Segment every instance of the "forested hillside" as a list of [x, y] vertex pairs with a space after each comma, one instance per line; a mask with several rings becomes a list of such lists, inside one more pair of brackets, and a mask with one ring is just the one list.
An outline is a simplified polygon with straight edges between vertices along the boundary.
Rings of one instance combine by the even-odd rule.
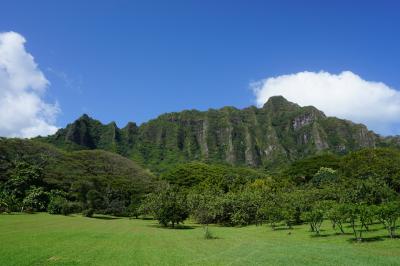
[[115, 123], [104, 125], [100, 122], [84, 115], [64, 129], [60, 129], [56, 134], [45, 138], [39, 138], [40, 141], [53, 144], [60, 148], [68, 150], [93, 149], [102, 149], [120, 154], [136, 161], [156, 172], [162, 172], [172, 165], [179, 163], [193, 161], [201, 161], [209, 163], [226, 163], [238, 166], [248, 166], [260, 168], [274, 168], [301, 158], [324, 153], [343, 154], [366, 147], [391, 146], [398, 146], [398, 137], [384, 138], [367, 129], [364, 125], [332, 117], [326, 117], [324, 113], [311, 106], [305, 107], [289, 102], [280, 96], [270, 98], [262, 108], [251, 107], [240, 110], [233, 107], [225, 107], [221, 109], [211, 109], [204, 112], [193, 110], [164, 114], [139, 126], [134, 123], [130, 123], [120, 130]]
[[68, 152], [60, 150], [48, 144], [30, 140], [12, 139], [1, 138], [0, 143], [0, 188], [0, 201], [4, 203], [2, 207], [8, 206], [7, 210], [20, 211], [22, 207], [34, 211], [45, 210], [52, 197], [60, 197], [67, 203], [77, 203], [73, 206], [77, 212], [86, 209], [95, 209], [106, 213], [119, 214], [127, 214], [127, 207], [136, 200], [153, 190], [156, 179], [149, 171], [145, 170], [132, 161], [115, 153], [99, 150], [87, 150]]

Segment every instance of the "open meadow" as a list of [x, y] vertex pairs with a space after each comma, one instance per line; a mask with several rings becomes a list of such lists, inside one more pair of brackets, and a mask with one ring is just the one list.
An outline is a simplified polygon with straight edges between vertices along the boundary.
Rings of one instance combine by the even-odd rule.
[[320, 236], [314, 236], [309, 231], [308, 225], [296, 226], [291, 230], [280, 228], [274, 231], [268, 226], [227, 227], [209, 226], [216, 239], [206, 240], [203, 236], [204, 232], [202, 227], [196, 224], [186, 223], [183, 229], [160, 228], [156, 220], [141, 220], [103, 216], [88, 218], [76, 215], [68, 216], [51, 215], [43, 213], [38, 214], [22, 214], [0, 215], [0, 265], [400, 265], [400, 239], [388, 239], [381, 225], [374, 225], [365, 235], [365, 241], [361, 243], [353, 242], [350, 228], [346, 228], [348, 235], [336, 235], [329, 221], [325, 221]]

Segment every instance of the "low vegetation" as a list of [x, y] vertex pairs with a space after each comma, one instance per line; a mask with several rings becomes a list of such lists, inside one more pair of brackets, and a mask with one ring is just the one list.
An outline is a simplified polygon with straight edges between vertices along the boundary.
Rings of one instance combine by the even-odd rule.
[[[102, 220], [119, 220], [125, 228], [137, 226], [144, 230], [149, 223], [131, 218], [150, 218], [158, 221], [160, 228], [183, 229], [199, 228], [195, 235], [210, 242], [225, 242], [224, 238], [233, 240], [230, 233], [241, 232], [238, 237], [248, 233], [264, 235], [261, 239], [252, 235], [247, 244], [255, 250], [268, 247], [253, 241], [276, 241], [283, 247], [291, 244], [290, 235], [295, 234], [301, 235], [296, 244], [312, 245], [321, 242], [323, 237], [329, 236], [334, 246], [326, 250], [342, 249], [349, 241], [363, 245], [378, 240], [385, 240], [389, 246], [396, 246], [398, 235], [396, 231], [400, 217], [400, 150], [386, 148], [365, 149], [342, 156], [328, 154], [302, 159], [277, 171], [270, 171], [220, 164], [208, 164], [204, 162], [193, 162], [174, 165], [157, 177], [128, 159], [115, 154], [98, 150], [65, 152], [45, 144], [33, 141], [8, 139], [0, 141], [0, 213], [30, 213], [47, 212], [54, 215], [80, 214], [79, 222], [88, 223], [86, 219], [93, 220], [94, 226]], [[26, 219], [26, 215], [2, 215], [0, 220], [5, 222], [15, 219]], [[55, 221], [47, 215], [41, 214], [41, 222]], [[260, 262], [274, 262], [263, 255]], [[174, 258], [169, 258], [171, 263], [178, 256], [186, 257], [175, 252]], [[388, 258], [388, 262], [399, 253], [393, 252]], [[185, 237], [186, 241], [195, 236], [188, 233]], [[176, 230], [169, 230], [169, 234], [181, 234]], [[350, 259], [344, 257], [343, 262], [350, 263]], [[195, 244], [201, 246], [207, 244], [200, 244], [196, 237]], [[218, 264], [219, 259], [208, 259]], [[143, 257], [144, 264], [151, 259]], [[168, 242], [173, 245], [179, 238]], [[248, 228], [235, 231], [235, 227]], [[279, 255], [276, 262], [283, 263]], [[132, 219], [120, 219], [116, 217], [129, 217]], [[356, 263], [365, 261], [358, 257]], [[221, 258], [232, 261], [220, 254]], [[112, 233], [122, 234], [118, 231]]]

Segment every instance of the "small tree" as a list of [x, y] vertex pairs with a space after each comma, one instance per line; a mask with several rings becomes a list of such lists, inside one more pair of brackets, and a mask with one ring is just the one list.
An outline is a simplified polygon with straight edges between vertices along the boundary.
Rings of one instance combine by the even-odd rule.
[[231, 224], [236, 225], [240, 225], [240, 226], [252, 224], [257, 224], [261, 223], [261, 215], [260, 211], [261, 207], [261, 194], [257, 192], [249, 189], [244, 190], [239, 192], [234, 193], [233, 210], [231, 217]]
[[396, 222], [400, 216], [400, 205], [398, 201], [393, 202], [385, 203], [379, 206], [377, 206], [375, 213], [377, 218], [385, 227], [388, 231], [388, 234], [390, 238], [394, 238], [396, 236], [395, 232], [396, 228]]
[[153, 215], [154, 219], [158, 220], [161, 225], [166, 226], [170, 224], [174, 228], [178, 224], [183, 222], [187, 218], [189, 214], [189, 210], [188, 205], [186, 199], [186, 195], [177, 188], [179, 187], [172, 186], [168, 184], [162, 184], [155, 193], [152, 193], [147, 196], [142, 205], [141, 208], [144, 212]]
[[292, 229], [292, 225], [300, 220], [300, 210], [298, 198], [296, 196], [298, 195], [288, 192], [290, 193], [285, 193], [281, 195], [281, 199], [282, 203], [280, 211], [281, 211], [282, 217], [284, 222], [285, 222], [289, 229]]
[[283, 220], [282, 207], [282, 203], [280, 199], [276, 193], [271, 193], [268, 198], [265, 199], [263, 204], [261, 208], [261, 211], [263, 214], [267, 223], [269, 223], [273, 231], [274, 230], [275, 230], [277, 224]]
[[102, 195], [99, 191], [92, 189], [88, 191], [86, 195], [86, 208], [87, 209], [83, 210], [83, 216], [87, 217], [91, 217], [94, 215], [95, 211], [100, 209], [103, 207], [104, 199]]
[[138, 193], [134, 193], [131, 197], [130, 203], [128, 207], [128, 213], [129, 217], [135, 217], [137, 220], [140, 214], [140, 206], [144, 196], [143, 195]]
[[303, 220], [309, 222], [311, 229], [311, 231], [316, 233], [318, 236], [320, 233], [320, 229], [324, 219], [323, 210], [319, 208], [316, 207], [309, 211], [303, 213], [302, 216]]
[[197, 222], [203, 225], [204, 229], [204, 236], [207, 240], [213, 238], [211, 233], [209, 230], [208, 225], [214, 222], [220, 210], [217, 197], [219, 196], [215, 193], [214, 193], [209, 190], [198, 193], [193, 193], [189, 194], [188, 198], [188, 202], [191, 215], [195, 218]]
[[354, 235], [357, 240], [358, 241], [362, 241], [362, 234], [365, 228], [366, 231], [368, 229], [367, 228], [373, 216], [373, 212], [371, 207], [365, 204], [347, 204], [346, 207], [346, 212], [348, 219], [349, 222], [353, 230]]
[[347, 217], [346, 206], [343, 204], [333, 204], [329, 210], [327, 212], [327, 217], [332, 223], [333, 230], [334, 228], [335, 230], [337, 226], [338, 227], [341, 233], [344, 234], [343, 224], [347, 221]]

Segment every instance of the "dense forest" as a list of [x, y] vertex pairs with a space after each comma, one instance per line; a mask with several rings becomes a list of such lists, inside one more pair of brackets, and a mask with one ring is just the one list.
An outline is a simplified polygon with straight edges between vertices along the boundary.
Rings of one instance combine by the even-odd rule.
[[[313, 107], [301, 107], [276, 96], [261, 109], [251, 108], [240, 110], [229, 108], [204, 112], [190, 111], [163, 115], [139, 127], [132, 123], [119, 130], [114, 123], [103, 125], [85, 115], [52, 136], [28, 140], [0, 138], [0, 212], [35, 212], [46, 211], [52, 214], [82, 213], [89, 217], [98, 214], [135, 217], [150, 217], [158, 220], [161, 225], [175, 227], [190, 218], [205, 226], [212, 223], [228, 226], [243, 226], [253, 224], [269, 224], [274, 230], [277, 226], [290, 228], [295, 224], [309, 223], [311, 231], [318, 235], [322, 223], [329, 220], [338, 234], [350, 229], [356, 239], [361, 240], [371, 224], [380, 223], [387, 229], [388, 236], [395, 237], [396, 223], [400, 215], [400, 154], [397, 137], [382, 137], [370, 131], [364, 126], [347, 121], [328, 117]], [[206, 237], [211, 237], [211, 233], [206, 229]]]

